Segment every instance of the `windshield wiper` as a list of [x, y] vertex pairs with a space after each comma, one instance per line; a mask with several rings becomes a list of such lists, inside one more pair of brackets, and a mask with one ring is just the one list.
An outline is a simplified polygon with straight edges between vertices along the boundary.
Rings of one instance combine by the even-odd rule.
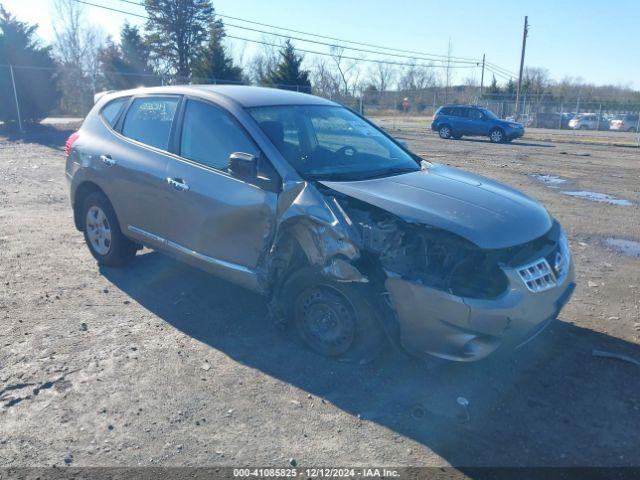
[[315, 174], [311, 173], [305, 175], [305, 179], [317, 181], [321, 180], [334, 181], [356, 181], [380, 178], [419, 171], [419, 168], [399, 168], [387, 168], [373, 171], [355, 172], [341, 172], [323, 173]]
[[364, 174], [367, 176], [362, 179], [384, 178], [383, 177], [399, 175], [407, 173], [419, 171], [420, 169], [415, 167], [399, 168], [388, 168]]

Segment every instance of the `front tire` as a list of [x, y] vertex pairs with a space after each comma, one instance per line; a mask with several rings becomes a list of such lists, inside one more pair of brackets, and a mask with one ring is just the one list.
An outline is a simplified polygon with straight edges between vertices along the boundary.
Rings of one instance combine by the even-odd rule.
[[505, 140], [505, 135], [503, 130], [499, 128], [496, 128], [491, 131], [489, 135], [489, 138], [492, 143], [503, 143]]
[[452, 136], [452, 131], [450, 126], [448, 125], [442, 125], [439, 129], [438, 131], [440, 138], [445, 139], [450, 139]]
[[385, 339], [377, 311], [373, 308], [367, 288], [361, 284], [337, 282], [320, 273], [315, 267], [304, 267], [294, 272], [285, 282], [282, 297], [286, 303], [285, 308], [286, 317], [293, 322], [300, 337], [307, 346], [321, 355], [347, 361], [365, 363], [372, 360], [379, 354]]
[[136, 256], [137, 245], [122, 234], [118, 221], [112, 206], [107, 197], [102, 192], [93, 192], [84, 201], [82, 213], [84, 238], [91, 253], [100, 266], [122, 266], [130, 262]]

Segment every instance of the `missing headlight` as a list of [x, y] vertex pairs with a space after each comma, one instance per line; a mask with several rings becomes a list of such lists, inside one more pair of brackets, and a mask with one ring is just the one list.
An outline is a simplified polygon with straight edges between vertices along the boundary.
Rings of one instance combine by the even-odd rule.
[[470, 242], [450, 233], [423, 225], [412, 224], [404, 221], [391, 214], [356, 200], [343, 198], [340, 201], [351, 219], [360, 236], [360, 242], [364, 253], [375, 258], [387, 275], [391, 274], [460, 296], [485, 299], [497, 297], [507, 289], [508, 285], [507, 277], [498, 265], [498, 259], [494, 252], [482, 250]]

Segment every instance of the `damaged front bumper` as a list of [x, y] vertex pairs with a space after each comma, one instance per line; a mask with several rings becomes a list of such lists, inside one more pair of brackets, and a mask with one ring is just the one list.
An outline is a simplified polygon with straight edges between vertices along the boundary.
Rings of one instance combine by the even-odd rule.
[[530, 291], [516, 269], [503, 269], [509, 280], [509, 289], [498, 298], [489, 300], [460, 297], [396, 276], [389, 276], [384, 283], [390, 295], [400, 328], [400, 341], [405, 349], [418, 356], [430, 355], [454, 361], [474, 361], [482, 359], [500, 347], [517, 349], [535, 337], [553, 320], [568, 301], [576, 285], [572, 261], [565, 274], [559, 279], [554, 287], [538, 292]]

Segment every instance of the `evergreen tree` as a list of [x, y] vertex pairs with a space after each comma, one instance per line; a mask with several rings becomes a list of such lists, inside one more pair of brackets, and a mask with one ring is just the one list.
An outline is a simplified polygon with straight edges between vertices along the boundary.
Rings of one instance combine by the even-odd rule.
[[234, 64], [232, 59], [223, 43], [225, 35], [224, 26], [221, 20], [216, 20], [211, 23], [208, 42], [199, 52], [197, 58], [194, 62], [192, 68], [192, 74], [196, 83], [229, 83], [236, 84], [243, 83], [243, 73], [242, 68]]
[[100, 52], [98, 57], [102, 71], [104, 87], [108, 89], [125, 89], [143, 85], [156, 85], [160, 83], [158, 78], [154, 76], [154, 71], [150, 64], [150, 49], [140, 34], [138, 28], [125, 23], [121, 31], [121, 37], [120, 46], [110, 42]]
[[492, 75], [492, 80], [490, 84], [487, 88], [486, 90], [486, 94], [496, 94], [501, 92], [500, 88], [497, 83], [497, 81], [495, 75]]
[[146, 25], [146, 29], [149, 33], [147, 40], [151, 48], [152, 54], [155, 59], [165, 64], [168, 69], [177, 75], [179, 82], [186, 82], [190, 77], [192, 64], [199, 49], [208, 37], [208, 32], [214, 13], [210, 0], [145, 0], [145, 6], [148, 18]]
[[302, 69], [303, 56], [297, 54], [293, 45], [288, 38], [280, 50], [280, 60], [273, 71], [269, 72], [266, 78], [266, 83], [277, 87], [283, 89], [305, 92], [310, 92], [311, 88], [309, 77], [309, 71]]
[[[55, 105], [58, 97], [56, 86], [57, 79], [54, 62], [51, 55], [50, 48], [42, 46], [36, 36], [37, 25], [32, 25], [19, 21], [0, 5], [0, 64], [13, 66], [13, 75], [17, 92], [21, 118], [23, 122], [37, 121], [45, 117]], [[17, 121], [17, 112], [10, 69], [5, 66], [0, 66], [0, 120], [10, 123]]]

